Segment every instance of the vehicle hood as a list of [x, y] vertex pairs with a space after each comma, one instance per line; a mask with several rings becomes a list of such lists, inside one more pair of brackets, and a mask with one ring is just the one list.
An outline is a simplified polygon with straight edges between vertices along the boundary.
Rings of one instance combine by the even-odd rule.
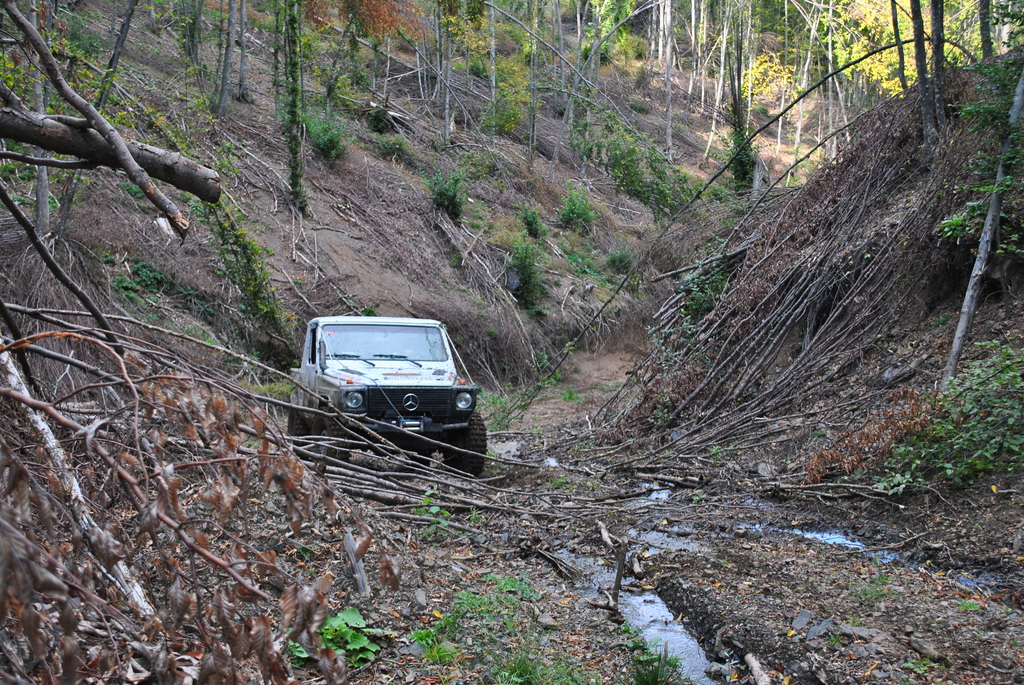
[[372, 367], [361, 361], [329, 362], [325, 375], [336, 378], [344, 384], [349, 382], [371, 386], [408, 386], [445, 387], [452, 386], [456, 379], [455, 370], [444, 364], [422, 362], [422, 368], [405, 361], [385, 362], [374, 360]]

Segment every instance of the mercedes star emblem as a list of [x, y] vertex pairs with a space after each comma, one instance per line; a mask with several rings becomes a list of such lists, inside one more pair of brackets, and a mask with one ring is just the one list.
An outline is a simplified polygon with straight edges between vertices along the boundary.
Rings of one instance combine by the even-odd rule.
[[410, 393], [405, 395], [403, 399], [403, 406], [406, 410], [413, 411], [417, 409], [419, 405], [419, 400], [416, 394]]

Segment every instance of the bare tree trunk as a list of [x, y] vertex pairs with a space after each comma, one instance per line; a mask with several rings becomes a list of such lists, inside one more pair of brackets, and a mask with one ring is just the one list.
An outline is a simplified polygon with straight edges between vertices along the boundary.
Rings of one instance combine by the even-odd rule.
[[[47, 167], [41, 165], [36, 167], [35, 198], [35, 225], [38, 232], [45, 234], [49, 229], [50, 222], [49, 201], [49, 176]], [[33, 79], [33, 99], [36, 112], [42, 115], [46, 113], [46, 91], [45, 80], [42, 76], [42, 70], [38, 70], [41, 78]], [[38, 8], [35, 0], [30, 0], [28, 18], [32, 26], [38, 29]], [[47, 151], [38, 146], [33, 153], [38, 157], [43, 158], [47, 157]]]
[[979, 17], [979, 27], [983, 59], [992, 57], [994, 53], [993, 46], [991, 26], [991, 0], [979, 0], [979, 5], [978, 9]]
[[673, 63], [675, 58], [673, 49], [674, 47], [673, 0], [665, 0], [666, 11], [665, 16], [665, 49], [666, 53], [665, 72], [666, 102], [666, 151], [671, 161], [673, 142], [672, 138], [673, 130], [673, 112], [672, 108], [673, 102]]
[[[807, 55], [804, 62], [803, 71], [801, 82], [801, 93], [807, 90], [809, 78], [809, 71], [813, 54], [813, 45], [815, 41], [817, 25], [817, 19], [821, 12], [815, 12], [812, 17], [808, 22], [809, 33]], [[800, 158], [800, 148], [803, 129], [804, 117], [804, 102], [801, 98], [798, 111], [795, 135], [794, 148], [794, 166]]]
[[714, 139], [720, 109], [722, 102], [725, 81], [726, 65], [726, 55], [729, 29], [731, 24], [732, 16], [732, 7], [730, 4], [726, 9], [720, 41], [720, 62], [719, 77], [716, 85], [715, 102], [714, 109], [711, 120], [711, 129], [708, 136], [708, 142], [703, 159], [705, 163], [709, 156], [712, 143]]
[[1024, 69], [1022, 71], [1016, 86], [1015, 96], [1009, 115], [1009, 135], [1004, 139], [1001, 156], [994, 185], [997, 190], [991, 195], [989, 208], [980, 239], [975, 262], [968, 284], [957, 328], [943, 376], [944, 383], [955, 376], [965, 340], [972, 326], [978, 303], [982, 278], [995, 234], [999, 226], [1002, 196], [1001, 185], [1006, 176], [1006, 161], [1012, 146], [1012, 133], [1024, 107]]
[[944, 55], [944, 0], [931, 0], [932, 46], [933, 67], [932, 78], [932, 91], [934, 103], [937, 134], [941, 135], [945, 129], [946, 122], [943, 93]]
[[[896, 0], [890, 0], [891, 16], [894, 34], [894, 39], [897, 45], [898, 61], [898, 73], [902, 89], [907, 91], [908, 85], [906, 78], [905, 59], [904, 49], [900, 35], [898, 6]], [[987, 2], [989, 0], [982, 0]]]
[[248, 90], [246, 68], [247, 70], [247, 0], [240, 0], [239, 11], [239, 37], [240, 41], [239, 50], [240, 54], [239, 59], [238, 81], [235, 93], [235, 99], [249, 103], [251, 96]]
[[218, 99], [213, 114], [218, 117], [222, 116], [226, 107], [231, 88], [232, 60], [237, 28], [237, 9], [236, 0], [228, 0], [227, 21], [227, 38], [225, 42]]
[[928, 65], [922, 12], [920, 0], [910, 0], [911, 13], [914, 35], [915, 59], [918, 75], [918, 83], [922, 113], [924, 142], [922, 147], [926, 159], [931, 159], [934, 154], [937, 136], [934, 102], [928, 76]]
[[[489, 7], [489, 31], [490, 37], [489, 60], [490, 95], [492, 107], [497, 107], [496, 56], [495, 19], [494, 7]], [[495, 138], [492, 126], [491, 133], [491, 142], [493, 143]]]

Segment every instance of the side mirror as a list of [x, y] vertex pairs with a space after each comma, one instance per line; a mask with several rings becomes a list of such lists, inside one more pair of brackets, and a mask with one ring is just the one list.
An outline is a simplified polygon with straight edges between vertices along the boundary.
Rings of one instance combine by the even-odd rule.
[[318, 344], [318, 353], [317, 357], [318, 361], [318, 365], [321, 371], [326, 370], [327, 347], [325, 342], [322, 338]]

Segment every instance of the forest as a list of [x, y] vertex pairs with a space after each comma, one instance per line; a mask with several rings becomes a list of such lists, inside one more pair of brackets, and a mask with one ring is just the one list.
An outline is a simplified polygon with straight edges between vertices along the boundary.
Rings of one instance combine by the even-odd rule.
[[[888, 0], [145, 0], [0, 0], [0, 663], [2, 684], [479, 683], [510, 685], [745, 683], [1024, 683], [1024, 475], [1024, 258], [1019, 118], [1024, 105], [1023, 15], [1015, 2]], [[442, 321], [487, 423], [487, 449], [470, 475], [438, 450], [410, 450], [295, 380], [308, 321], [321, 316], [404, 317]]]

